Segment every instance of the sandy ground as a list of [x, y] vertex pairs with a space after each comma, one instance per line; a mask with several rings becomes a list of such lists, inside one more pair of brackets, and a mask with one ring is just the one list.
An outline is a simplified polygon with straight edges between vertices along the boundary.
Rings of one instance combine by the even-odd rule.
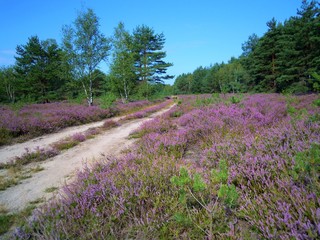
[[[167, 111], [169, 107], [153, 114], [147, 118], [139, 119], [130, 121], [120, 126], [107, 131], [102, 134], [97, 136], [93, 139], [87, 140], [55, 157], [39, 164], [45, 169], [32, 175], [32, 177], [24, 180], [19, 184], [9, 188], [4, 191], [0, 191], [0, 205], [9, 211], [14, 212], [22, 210], [31, 202], [42, 198], [47, 199], [51, 197], [53, 193], [46, 193], [46, 189], [53, 187], [60, 187], [72, 179], [76, 170], [80, 170], [83, 164], [99, 160], [104, 156], [117, 156], [121, 151], [130, 146], [135, 141], [128, 139], [129, 134], [140, 126], [144, 122], [149, 120]], [[52, 143], [76, 132], [81, 132], [91, 127], [100, 125], [104, 122], [100, 122], [66, 129], [62, 132], [54, 134], [46, 135], [24, 143], [6, 147], [0, 150], [0, 157], [7, 156], [7, 159], [24, 152], [25, 147], [31, 149], [38, 146], [45, 147]], [[5, 149], [11, 153], [7, 154]]]
[[[27, 147], [31, 151], [35, 150], [38, 147], [47, 148], [51, 144], [69, 136], [71, 136], [76, 133], [83, 132], [90, 128], [103, 126], [104, 121], [109, 120], [107, 119], [102, 121], [71, 127], [66, 128], [56, 133], [49, 134], [35, 138], [25, 142], [7, 146], [0, 147], [0, 163], [4, 163], [9, 161], [15, 157], [20, 156], [25, 153]], [[110, 118], [110, 120], [117, 121], [120, 117]]]

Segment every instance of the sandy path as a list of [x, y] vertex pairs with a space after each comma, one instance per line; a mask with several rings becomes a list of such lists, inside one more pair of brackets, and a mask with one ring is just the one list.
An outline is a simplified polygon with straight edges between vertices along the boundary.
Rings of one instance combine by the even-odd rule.
[[53, 195], [49, 193], [45, 193], [45, 190], [51, 187], [60, 187], [67, 181], [67, 177], [71, 179], [76, 170], [81, 168], [85, 162], [94, 161], [101, 159], [102, 155], [117, 155], [122, 150], [129, 146], [135, 140], [129, 140], [127, 139], [130, 133], [139, 127], [142, 123], [159, 115], [160, 115], [170, 108], [166, 108], [154, 114], [147, 118], [133, 120], [113, 129], [109, 130], [102, 134], [94, 138], [81, 143], [75, 147], [68, 150], [57, 156], [46, 161], [40, 164], [45, 170], [33, 174], [31, 178], [24, 180], [18, 185], [11, 187], [4, 191], [0, 191], [0, 204], [11, 212], [19, 211], [26, 207], [29, 202], [42, 198], [46, 198], [47, 199]]
[[15, 157], [20, 156], [25, 153], [27, 147], [31, 151], [36, 149], [38, 147], [47, 148], [51, 144], [76, 133], [83, 132], [90, 128], [102, 126], [105, 121], [111, 119], [116, 121], [121, 118], [119, 117], [112, 118], [106, 119], [102, 121], [90, 123], [78, 126], [70, 127], [63, 129], [59, 132], [45, 135], [35, 138], [25, 142], [7, 146], [0, 147], [0, 163], [4, 163], [9, 161]]

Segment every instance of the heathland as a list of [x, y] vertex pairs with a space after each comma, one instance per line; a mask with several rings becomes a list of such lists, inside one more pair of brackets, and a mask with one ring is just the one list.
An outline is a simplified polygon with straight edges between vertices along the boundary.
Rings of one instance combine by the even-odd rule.
[[19, 238], [42, 238], [73, 239], [81, 236], [82, 239], [119, 239], [127, 238], [142, 239], [203, 239], [207, 238], [254, 239], [268, 238], [283, 239], [315, 239], [320, 236], [319, 227], [320, 221], [319, 170], [320, 159], [319, 130], [320, 111], [318, 95], [294, 96], [290, 95], [268, 94], [242, 95], [215, 94], [211, 95], [199, 95], [179, 96], [175, 106], [166, 113], [144, 124], [130, 135], [138, 141], [120, 157], [99, 163], [78, 173], [76, 181], [64, 187], [59, 196], [33, 213], [31, 218], [15, 231], [15, 236]]

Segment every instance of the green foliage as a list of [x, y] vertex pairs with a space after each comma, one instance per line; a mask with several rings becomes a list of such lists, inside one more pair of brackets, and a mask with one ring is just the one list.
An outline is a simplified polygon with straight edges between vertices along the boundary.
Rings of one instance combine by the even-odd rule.
[[224, 200], [225, 204], [229, 207], [231, 208], [237, 206], [237, 201], [239, 197], [239, 195], [234, 184], [229, 185], [225, 184], [221, 184], [220, 188], [218, 192], [218, 197]]
[[313, 104], [318, 107], [320, 107], [320, 99], [317, 99], [313, 101]]
[[299, 110], [294, 107], [290, 105], [288, 105], [287, 108], [287, 112], [291, 117], [294, 120], [300, 120], [302, 117], [307, 115], [308, 113], [306, 109], [305, 108], [301, 109], [299, 109]]
[[54, 144], [54, 146], [57, 150], [61, 151], [66, 150], [72, 148], [80, 143], [79, 141], [71, 140], [64, 140], [66, 141], [61, 141]]
[[18, 184], [20, 180], [21, 179], [17, 176], [15, 176], [8, 178], [7, 178], [0, 176], [0, 191], [3, 191], [12, 186], [14, 186]]
[[0, 214], [0, 235], [5, 233], [8, 232], [14, 223], [14, 220], [15, 216], [11, 214]]
[[240, 102], [241, 102], [241, 98], [240, 98], [236, 96], [232, 96], [230, 99], [230, 101], [232, 104], [236, 104]]
[[177, 221], [177, 223], [182, 225], [186, 227], [187, 227], [193, 224], [192, 223], [192, 222], [189, 217], [182, 213], [175, 213], [173, 217], [176, 223]]
[[306, 177], [314, 177], [316, 178], [320, 176], [320, 145], [318, 144], [312, 144], [310, 149], [306, 150], [307, 151], [300, 152], [296, 155], [295, 160], [295, 164], [293, 170], [293, 174], [296, 179], [302, 179]]
[[9, 144], [12, 138], [11, 134], [10, 134], [9, 130], [8, 130], [4, 128], [0, 128], [0, 146], [3, 145], [7, 144], [8, 142]]
[[302, 1], [301, 8], [296, 15], [288, 19], [283, 23], [277, 21], [274, 18], [267, 22], [268, 30], [263, 36], [259, 37], [255, 34], [251, 35], [246, 42], [242, 45], [243, 53], [238, 59], [233, 58], [227, 63], [217, 63], [209, 67], [198, 67], [193, 73], [183, 74], [178, 76], [174, 84], [175, 94], [206, 93], [218, 92], [222, 93], [253, 92], [278, 92], [297, 93], [302, 94], [311, 91], [320, 92], [320, 76], [319, 78], [320, 66], [319, 64], [320, 58], [319, 15], [319, 5], [317, 1]]
[[220, 160], [219, 165], [219, 171], [218, 171], [214, 169], [211, 171], [212, 181], [216, 183], [226, 183], [228, 179], [229, 174], [228, 173], [228, 168], [226, 160]]
[[[64, 53], [58, 46], [55, 40], [49, 39], [41, 42], [37, 36], [31, 36], [26, 45], [21, 45], [17, 46], [16, 51], [17, 56], [16, 61], [15, 71], [14, 75], [19, 79], [24, 79], [18, 85], [14, 82], [14, 78], [12, 78], [12, 92], [18, 91], [20, 96], [28, 96], [40, 102], [46, 102], [55, 99], [61, 99], [64, 84], [67, 78], [65, 77], [66, 69], [66, 64], [63, 60]], [[14, 101], [16, 97], [12, 96], [10, 100]]]
[[196, 192], [205, 190], [207, 186], [206, 185], [204, 181], [203, 180], [202, 176], [200, 174], [196, 173], [193, 178], [193, 185], [192, 189]]
[[311, 85], [312, 83], [313, 90], [319, 93], [320, 91], [320, 75], [316, 73], [313, 73], [312, 75], [313, 79], [311, 80], [310, 81]]
[[319, 122], [320, 122], [320, 114], [316, 113], [314, 114], [309, 116], [308, 121], [307, 119], [307, 123], [310, 122], [308, 123], [312, 122], [310, 123]]
[[187, 169], [185, 167], [181, 167], [180, 169], [180, 173], [179, 176], [174, 176], [170, 179], [171, 183], [180, 187], [183, 187], [187, 185], [191, 182], [191, 178], [189, 176]]
[[94, 72], [100, 63], [101, 62], [106, 60], [110, 49], [110, 40], [101, 33], [99, 29], [99, 19], [91, 8], [79, 13], [74, 23], [74, 26], [65, 26], [63, 29], [63, 48], [66, 53], [65, 57], [70, 66], [72, 72], [75, 79], [81, 82], [89, 106], [93, 105], [93, 89], [94, 87], [93, 82], [95, 78]]
[[135, 67], [134, 63], [135, 59], [135, 54], [133, 51], [132, 37], [129, 32], [125, 30], [124, 24], [120, 22], [116, 28], [115, 28], [113, 40], [114, 51], [113, 52], [113, 61], [110, 68], [110, 80], [111, 88], [113, 92], [121, 97], [123, 101], [128, 101], [128, 100], [137, 84], [137, 78], [135, 72]]
[[137, 27], [133, 30], [132, 39], [132, 48], [135, 55], [135, 63], [136, 69], [135, 71], [139, 81], [143, 82], [156, 83], [161, 83], [165, 80], [173, 78], [174, 77], [166, 74], [167, 68], [171, 67], [174, 64], [164, 62], [163, 60], [166, 56], [166, 52], [162, 51], [165, 41], [165, 37], [163, 33], [159, 34], [156, 34], [153, 29], [147, 26], [143, 25]]
[[219, 171], [218, 171], [214, 169], [211, 171], [212, 181], [214, 183], [219, 183], [220, 185], [218, 192], [218, 197], [223, 200], [226, 205], [231, 208], [236, 206], [239, 195], [236, 190], [236, 187], [232, 184], [233, 185], [228, 185], [227, 183], [229, 174], [228, 173], [228, 166], [226, 161], [224, 160], [220, 160], [219, 165]]
[[1, 67], [0, 70], [0, 101], [15, 103], [17, 99], [17, 93], [20, 94], [21, 89], [21, 85], [22, 83], [14, 67]]
[[182, 116], [183, 114], [183, 112], [181, 111], [174, 111], [176, 112], [171, 112], [170, 114], [170, 118], [171, 117], [177, 118]]
[[99, 98], [99, 104], [101, 108], [105, 109], [110, 108], [117, 98], [116, 97], [112, 92], [108, 92], [110, 93], [107, 93], [103, 95]]

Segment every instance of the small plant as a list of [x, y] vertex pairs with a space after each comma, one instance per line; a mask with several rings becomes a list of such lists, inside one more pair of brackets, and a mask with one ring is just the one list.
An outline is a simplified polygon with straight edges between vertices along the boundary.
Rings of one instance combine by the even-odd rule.
[[0, 128], [0, 146], [3, 145], [4, 145], [10, 142], [12, 138], [12, 137], [9, 130], [8, 130], [4, 128]]
[[8, 169], [12, 167], [19, 167], [35, 162], [39, 162], [44, 161], [49, 158], [56, 156], [59, 152], [54, 148], [48, 149], [39, 148], [39, 146], [35, 151], [31, 151], [27, 148], [26, 147], [26, 151], [22, 156], [18, 157], [17, 157], [12, 161], [5, 163], [1, 163], [0, 165], [0, 169]]
[[86, 140], [86, 136], [84, 134], [78, 133], [74, 133], [76, 134], [72, 135], [72, 137], [71, 137], [73, 141], [82, 142]]
[[223, 200], [226, 205], [231, 208], [237, 205], [238, 195], [236, 188], [232, 183], [232, 185], [228, 185], [227, 183], [229, 174], [228, 173], [228, 166], [226, 161], [224, 160], [220, 160], [219, 165], [219, 171], [213, 169], [211, 172], [212, 179], [213, 183], [220, 183], [220, 186], [218, 192], [218, 197]]
[[316, 178], [320, 176], [320, 145], [318, 144], [312, 144], [310, 149], [298, 153], [295, 158], [295, 162], [292, 174], [296, 180], [305, 178], [307, 177], [312, 178]]
[[0, 191], [6, 190], [6, 189], [10, 187], [18, 184], [19, 180], [15, 178], [9, 177], [11, 178], [5, 178], [7, 177], [0, 176]]
[[100, 100], [100, 105], [102, 109], [106, 109], [111, 107], [115, 101], [116, 100], [116, 96], [112, 93], [106, 93], [106, 94], [100, 97], [99, 102]]
[[69, 149], [79, 144], [79, 142], [78, 141], [66, 140], [62, 140], [64, 141], [60, 141], [53, 144], [54, 148], [58, 150], [59, 151], [61, 151]]
[[45, 191], [47, 193], [51, 193], [59, 189], [57, 188], [59, 187], [48, 187], [50, 188], [46, 188]]
[[228, 168], [226, 160], [220, 160], [219, 165], [219, 171], [212, 169], [211, 173], [212, 177], [212, 181], [215, 183], [223, 183], [223, 184], [227, 183], [228, 177]]
[[170, 117], [178, 118], [179, 117], [183, 115], [184, 114], [180, 111], [174, 111], [176, 112], [171, 112], [170, 115]]
[[296, 108], [290, 105], [288, 105], [287, 108], [287, 112], [291, 117], [294, 120], [300, 120], [303, 116], [307, 115], [308, 112], [307, 111], [305, 108], [300, 109], [296, 109]]
[[107, 130], [115, 127], [119, 126], [121, 125], [117, 122], [113, 120], [108, 120], [106, 121], [105, 121], [102, 127]]
[[12, 226], [14, 223], [15, 216], [11, 214], [0, 214], [0, 235], [1, 235], [9, 231], [9, 230]]
[[31, 174], [32, 173], [36, 173], [44, 170], [46, 168], [39, 166], [41, 165], [38, 165], [34, 168], [30, 169]]
[[236, 206], [237, 205], [237, 201], [239, 197], [239, 194], [237, 193], [235, 185], [231, 184], [232, 185], [222, 184], [221, 185], [218, 191], [218, 196], [219, 198], [224, 200], [224, 202], [227, 206], [231, 208]]
[[[199, 199], [195, 194], [195, 193], [203, 191], [207, 188], [207, 186], [203, 180], [200, 174], [196, 173], [193, 177], [189, 175], [188, 171], [185, 167], [181, 167], [180, 169], [179, 176], [173, 176], [170, 180], [173, 185], [179, 187], [179, 202], [184, 205], [188, 203], [187, 202], [188, 198], [191, 198], [201, 205], [203, 208], [207, 209], [204, 202], [200, 200]], [[178, 214], [174, 216], [181, 216], [177, 219], [182, 219], [183, 214], [179, 213], [176, 213]]]
[[313, 104], [318, 107], [320, 107], [320, 99], [317, 99], [313, 101]]
[[241, 100], [239, 97], [233, 96], [230, 98], [230, 102], [233, 104], [236, 104], [240, 102]]

